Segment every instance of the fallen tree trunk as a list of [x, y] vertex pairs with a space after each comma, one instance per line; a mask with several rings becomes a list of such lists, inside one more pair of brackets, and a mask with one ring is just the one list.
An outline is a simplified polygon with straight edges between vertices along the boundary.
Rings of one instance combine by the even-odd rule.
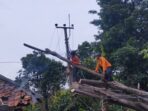
[[100, 99], [105, 98], [112, 102], [117, 103], [124, 106], [134, 109], [138, 111], [148, 111], [148, 107], [147, 104], [143, 103], [139, 101], [137, 101], [137, 98], [132, 98], [132, 95], [131, 97], [128, 95], [121, 96], [123, 95], [121, 94], [119, 94], [112, 92], [111, 91], [104, 88], [100, 88], [92, 86], [86, 85], [79, 85], [79, 88], [78, 89], [74, 89], [73, 92], [79, 93], [85, 95], [93, 97]]
[[[120, 83], [116, 81], [112, 81], [114, 82], [108, 82], [106, 83], [108, 87], [115, 89], [116, 89], [126, 92], [134, 94], [138, 96], [142, 96], [146, 98], [148, 98], [148, 92], [147, 92], [137, 89], [126, 86], [125, 85]], [[105, 86], [104, 82], [99, 81], [95, 80], [82, 79], [78, 82], [81, 84], [86, 84], [94, 86], [101, 86], [102, 87], [104, 83], [104, 87]]]
[[[112, 82], [107, 82], [106, 84], [112, 89], [117, 89], [126, 92], [128, 92], [130, 97], [130, 94], [134, 94], [134, 96], [140, 96], [144, 102], [139, 102], [139, 100], [135, 101], [132, 101], [133, 98], [125, 97], [126, 96], [125, 94], [123, 98], [122, 99], [122, 95], [120, 95], [114, 92], [107, 90], [106, 90], [102, 88], [98, 88], [100, 84], [103, 88], [103, 84], [101, 82], [93, 81], [89, 82], [86, 80], [87, 81], [82, 81], [81, 80], [82, 84], [86, 84], [86, 82], [88, 82], [89, 86], [87, 86], [87, 89], [85, 85], [81, 86], [81, 84], [79, 88], [74, 89], [74, 92], [81, 94], [87, 95], [93, 97], [99, 98], [105, 97], [110, 98], [112, 102], [123, 105], [136, 110], [139, 111], [148, 111], [148, 101], [147, 103], [148, 96], [148, 92], [147, 92], [140, 90], [129, 87], [122, 84], [116, 81]], [[102, 78], [103, 76], [102, 74], [96, 73], [96, 72], [89, 69], [81, 65], [77, 65], [70, 63], [72, 62], [68, 60], [57, 53], [48, 49], [44, 50], [39, 49], [35, 47], [31, 46], [27, 44], [23, 44], [26, 46], [35, 50], [37, 50], [46, 54], [49, 54], [54, 56], [76, 67], [89, 73], [93, 75], [98, 76]], [[93, 86], [98, 86], [97, 88]], [[145, 97], [144, 99], [142, 98]]]
[[[83, 85], [84, 84], [85, 84], [101, 88], [104, 86], [105, 87], [110, 88], [111, 91], [119, 94], [120, 92], [122, 95], [117, 97], [119, 97], [119, 98], [124, 96], [125, 98], [129, 98], [133, 99], [131, 98], [135, 99], [135, 98], [142, 102], [147, 103], [148, 105], [148, 99], [147, 92], [136, 89], [129, 87], [126, 86], [115, 81], [114, 82], [110, 82], [104, 83], [105, 82], [94, 80], [82, 79], [78, 82]], [[129, 97], [127, 97], [127, 95], [128, 93]], [[122, 87], [120, 87], [121, 84]], [[128, 90], [131, 89], [133, 90]], [[123, 95], [125, 95], [126, 93], [126, 96]], [[107, 83], [107, 87], [106, 85]], [[118, 85], [119, 83], [120, 85]]]
[[79, 84], [85, 84], [98, 87], [105, 87], [106, 85], [105, 86], [104, 82], [97, 80], [99, 81], [95, 80], [91, 80], [85, 79], [80, 79]]
[[105, 98], [106, 94], [105, 96], [103, 95], [101, 94], [103, 94], [102, 91], [107, 94], [112, 95], [113, 95], [118, 98], [125, 99], [133, 101], [136, 101], [141, 102], [141, 100], [145, 101], [145, 102], [148, 102], [148, 101], [143, 100], [145, 99], [142, 97], [135, 97], [135, 95], [131, 95], [123, 93], [117, 93], [113, 91], [115, 90], [103, 88], [91, 86], [89, 85], [84, 84], [86, 85], [83, 84], [82, 86], [81, 84], [76, 88], [80, 88], [78, 89], [94, 94], [98, 94], [104, 96]]
[[85, 67], [81, 65], [77, 65], [72, 63], [72, 62], [67, 59], [63, 57], [59, 54], [55, 52], [50, 50], [51, 49], [47, 49], [43, 50], [30, 45], [24, 43], [24, 47], [25, 46], [38, 51], [43, 52], [43, 53], [52, 55], [68, 63], [78, 68], [87, 72], [96, 76], [103, 77], [103, 75], [96, 72]]
[[109, 82], [108, 85], [113, 88], [119, 89], [130, 93], [136, 94], [137, 96], [140, 95], [138, 96], [143, 96], [148, 98], [148, 92], [137, 89], [126, 86], [125, 85], [120, 83], [116, 81], [112, 82]]

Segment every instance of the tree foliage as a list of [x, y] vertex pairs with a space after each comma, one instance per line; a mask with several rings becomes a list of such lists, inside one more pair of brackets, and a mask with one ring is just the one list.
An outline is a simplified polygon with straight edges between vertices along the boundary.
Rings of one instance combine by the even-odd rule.
[[65, 76], [63, 72], [64, 72], [64, 67], [61, 62], [58, 62], [54, 60], [52, 60], [48, 58], [43, 54], [37, 53], [36, 52], [32, 54], [27, 54], [25, 58], [24, 56], [21, 60], [22, 60], [22, 65], [24, 70], [23, 70], [22, 74], [23, 76], [27, 76], [31, 78], [30, 84], [34, 86], [36, 88], [44, 92], [45, 91], [49, 91], [54, 92], [52, 91], [60, 89], [60, 86], [65, 84]]
[[58, 92], [57, 91], [56, 95], [52, 96], [50, 106], [50, 110], [53, 111], [97, 111], [100, 106], [100, 102], [97, 100], [93, 98], [84, 97], [83, 95], [83, 97], [78, 95], [73, 95], [72, 92], [71, 94], [69, 90], [62, 90]]
[[95, 14], [97, 14], [99, 19], [95, 19], [95, 20], [91, 22], [93, 24], [101, 30], [102, 30], [101, 34], [99, 30], [98, 36], [97, 34], [96, 39], [101, 41], [97, 44], [101, 44], [100, 43], [103, 45], [106, 55], [112, 63], [114, 68], [114, 71], [119, 80], [123, 81], [129, 85], [136, 86], [137, 83], [140, 82], [142, 86], [140, 87], [146, 90], [148, 88], [147, 86], [148, 82], [146, 82], [148, 78], [148, 66], [147, 55], [147, 51], [148, 33], [148, 1], [144, 0], [97, 0], [98, 5], [101, 7], [101, 11], [90, 11], [90, 13]]
[[[28, 87], [30, 88], [30, 87], [32, 88], [39, 93], [42, 94], [45, 100], [45, 109], [48, 110], [48, 101], [50, 96], [54, 94], [57, 90], [61, 89], [61, 88], [65, 83], [66, 78], [64, 73], [63, 73], [65, 68], [62, 64], [61, 62], [58, 62], [54, 60], [47, 58], [44, 54], [40, 54], [40, 53], [35, 52], [32, 54], [28, 54], [24, 57], [21, 59], [22, 63], [22, 65], [23, 69], [20, 71], [20, 75], [17, 79], [17, 80], [21, 79], [23, 83], [24, 82], [28, 83]], [[28, 78], [28, 81], [24, 81], [24, 78]]]

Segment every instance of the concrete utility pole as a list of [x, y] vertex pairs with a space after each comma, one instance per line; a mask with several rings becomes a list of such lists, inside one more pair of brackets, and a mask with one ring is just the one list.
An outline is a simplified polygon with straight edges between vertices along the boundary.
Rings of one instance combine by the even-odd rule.
[[64, 30], [65, 39], [66, 49], [67, 59], [70, 60], [70, 54], [69, 56], [70, 52], [69, 45], [69, 41], [67, 40], [69, 40], [67, 32], [68, 29], [74, 29], [74, 25], [72, 23], [71, 27], [67, 27], [66, 24], [63, 24], [63, 26], [58, 26], [58, 24], [55, 24], [56, 29], [57, 28], [60, 28]]
[[[58, 26], [58, 24], [55, 24], [56, 29], [57, 28], [60, 28], [64, 30], [65, 39], [66, 51], [67, 59], [70, 60], [70, 53], [69, 44], [69, 40], [67, 32], [68, 28], [70, 31], [70, 29], [74, 29], [74, 25], [72, 24], [71, 26], [67, 27], [66, 24], [63, 24], [63, 26]], [[72, 83], [72, 74], [69, 74], [69, 76], [70, 86]], [[68, 70], [70, 70], [70, 65], [68, 62]]]

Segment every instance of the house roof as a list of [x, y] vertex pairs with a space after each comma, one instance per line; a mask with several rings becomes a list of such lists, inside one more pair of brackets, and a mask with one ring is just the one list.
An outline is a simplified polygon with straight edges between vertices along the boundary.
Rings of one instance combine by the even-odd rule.
[[37, 95], [34, 93], [33, 93], [29, 90], [27, 90], [19, 87], [19, 85], [18, 85], [13, 81], [0, 74], [0, 105], [6, 104], [10, 107], [20, 106], [23, 105], [27, 105], [32, 103], [36, 103], [38, 98], [40, 97], [36, 97], [39, 95]]

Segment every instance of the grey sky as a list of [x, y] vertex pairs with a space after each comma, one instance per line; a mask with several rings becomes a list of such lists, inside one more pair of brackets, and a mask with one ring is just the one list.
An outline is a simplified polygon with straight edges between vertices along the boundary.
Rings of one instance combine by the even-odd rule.
[[94, 37], [93, 36], [97, 31], [97, 29], [92, 25], [88, 23], [95, 18], [95, 16], [88, 14], [88, 11], [92, 9], [99, 9], [98, 5], [96, 4], [96, 0], [0, 0], [0, 53], [0, 74], [1, 74], [12, 79], [16, 78], [17, 72], [20, 68], [21, 70], [21, 63], [1, 63], [4, 62], [20, 62], [21, 57], [25, 56], [27, 54], [32, 52], [33, 51], [23, 46], [23, 43], [27, 43], [38, 47], [43, 49], [48, 47], [49, 48], [53, 50], [57, 51], [64, 56], [65, 56], [65, 50], [64, 37], [63, 30], [56, 29], [54, 25], [56, 23], [60, 24], [58, 25], [63, 25], [64, 23], [68, 24], [68, 15], [70, 12], [71, 18], [71, 23], [73, 23], [75, 27], [75, 29], [71, 32], [70, 45], [71, 49], [76, 49], [78, 45], [79, 44], [80, 44], [84, 41], [94, 41]]

